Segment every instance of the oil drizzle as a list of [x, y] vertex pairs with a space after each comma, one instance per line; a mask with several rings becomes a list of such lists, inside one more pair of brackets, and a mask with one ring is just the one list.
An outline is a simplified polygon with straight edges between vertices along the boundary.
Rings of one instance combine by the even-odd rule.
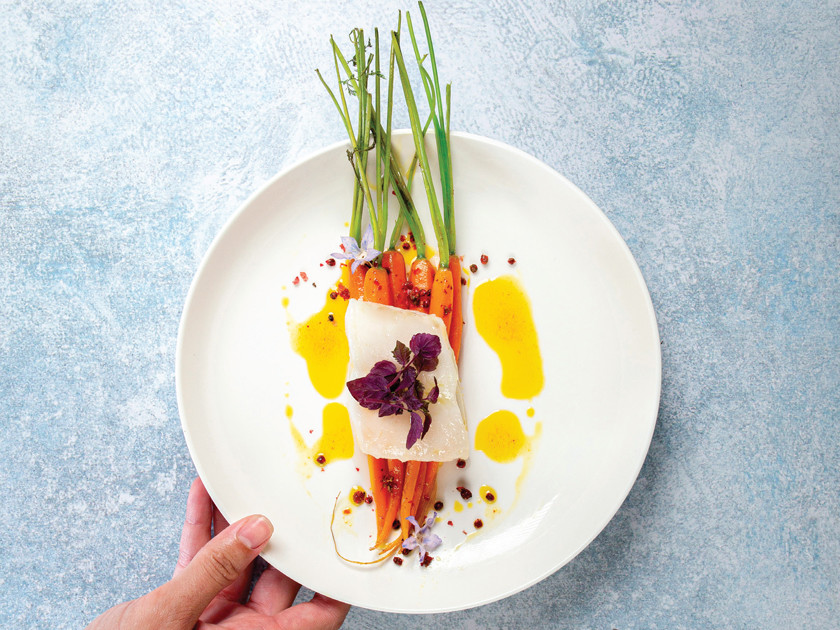
[[529, 301], [520, 282], [514, 276], [504, 275], [481, 284], [474, 290], [473, 309], [476, 329], [493, 351], [498, 355], [502, 368], [501, 391], [505, 397], [520, 400], [531, 399], [540, 393], [544, 384], [542, 360]]

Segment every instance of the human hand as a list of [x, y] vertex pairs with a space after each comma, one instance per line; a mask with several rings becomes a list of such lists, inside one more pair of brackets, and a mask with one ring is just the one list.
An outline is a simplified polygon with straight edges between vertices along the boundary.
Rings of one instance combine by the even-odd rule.
[[[214, 506], [201, 480], [195, 479], [189, 494], [177, 565], [172, 579], [147, 595], [108, 610], [91, 623], [86, 630], [105, 630], [151, 628], [166, 630], [212, 629], [249, 630], [295, 629], [320, 630], [335, 629], [341, 627], [350, 606], [316, 593], [309, 602], [291, 606], [300, 588], [298, 584], [273, 567], [268, 566], [259, 578], [248, 596], [255, 559], [268, 542], [274, 528], [265, 516], [253, 515], [229, 525]], [[217, 534], [211, 538], [211, 525]]]

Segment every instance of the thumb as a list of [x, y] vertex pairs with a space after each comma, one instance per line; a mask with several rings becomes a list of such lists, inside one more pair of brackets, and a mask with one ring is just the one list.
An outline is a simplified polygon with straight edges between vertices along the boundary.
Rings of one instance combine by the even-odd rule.
[[199, 551], [185, 569], [161, 588], [163, 598], [172, 616], [184, 622], [187, 627], [192, 627], [213, 599], [225, 588], [234, 582], [247, 568], [265, 546], [273, 532], [273, 526], [265, 516], [253, 515], [236, 522], [218, 534]]

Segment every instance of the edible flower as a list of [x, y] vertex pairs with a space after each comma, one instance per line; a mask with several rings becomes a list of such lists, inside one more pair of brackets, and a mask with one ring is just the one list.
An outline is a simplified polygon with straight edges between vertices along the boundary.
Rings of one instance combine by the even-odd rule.
[[400, 368], [394, 362], [386, 360], [378, 361], [366, 376], [346, 382], [348, 390], [355, 400], [364, 408], [378, 411], [378, 416], [400, 415], [406, 412], [410, 414], [410, 426], [406, 441], [406, 449], [410, 449], [418, 439], [424, 438], [431, 425], [432, 420], [428, 406], [437, 402], [439, 395], [439, 389], [436, 378], [432, 387], [427, 394], [423, 385], [418, 379], [419, 374], [424, 371], [432, 372], [436, 369], [442, 346], [439, 338], [435, 335], [427, 333], [418, 333], [413, 335], [408, 346], [398, 340], [392, 354], [395, 360], [399, 362]]
[[351, 273], [354, 273], [360, 264], [370, 262], [376, 259], [382, 252], [374, 248], [374, 237], [372, 229], [370, 225], [368, 225], [361, 241], [361, 245], [358, 244], [355, 238], [348, 236], [341, 236], [342, 246], [342, 251], [331, 254], [334, 258], [353, 261], [351, 265]]
[[416, 548], [420, 549], [419, 559], [421, 563], [425, 560], [427, 554], [437, 548], [442, 542], [441, 538], [429, 532], [437, 517], [437, 512], [433, 512], [430, 516], [427, 517], [423, 527], [421, 528], [413, 516], [406, 517], [406, 520], [412, 524], [414, 528], [414, 533], [402, 543], [402, 548], [410, 551]]

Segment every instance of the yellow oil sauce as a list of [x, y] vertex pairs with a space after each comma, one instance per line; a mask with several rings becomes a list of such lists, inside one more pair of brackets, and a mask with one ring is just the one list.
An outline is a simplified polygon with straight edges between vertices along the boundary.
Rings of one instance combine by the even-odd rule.
[[520, 282], [514, 276], [506, 275], [485, 282], [476, 287], [473, 299], [473, 310], [476, 330], [499, 358], [502, 370], [501, 391], [505, 397], [520, 400], [531, 399], [540, 393], [544, 384], [542, 360], [535, 327], [528, 298]]
[[[317, 392], [324, 397], [329, 399], [338, 397], [343, 390], [349, 357], [349, 349], [346, 337], [344, 323], [347, 301], [331, 289], [326, 295], [326, 300], [322, 309], [301, 323], [289, 320], [289, 326], [292, 349], [306, 361], [309, 378]], [[288, 305], [287, 297], [283, 299], [284, 306]]]
[[326, 464], [336, 460], [349, 459], [354, 455], [354, 445], [348, 410], [343, 404], [333, 402], [326, 405], [323, 411], [322, 426], [322, 434], [312, 449], [315, 458], [323, 454]]
[[527, 448], [529, 440], [523, 430], [519, 419], [513, 412], [506, 410], [500, 410], [491, 414], [480, 422], [475, 432], [475, 449], [483, 452], [492, 460], [499, 463], [506, 463], [514, 461]]
[[322, 467], [334, 461], [348, 459], [354, 455], [354, 445], [348, 410], [342, 403], [331, 402], [324, 407], [322, 415], [322, 429], [320, 437], [312, 446], [308, 446], [303, 436], [292, 420], [293, 414], [291, 406], [286, 406], [286, 415], [288, 419], [292, 440], [301, 460], [314, 463]]

